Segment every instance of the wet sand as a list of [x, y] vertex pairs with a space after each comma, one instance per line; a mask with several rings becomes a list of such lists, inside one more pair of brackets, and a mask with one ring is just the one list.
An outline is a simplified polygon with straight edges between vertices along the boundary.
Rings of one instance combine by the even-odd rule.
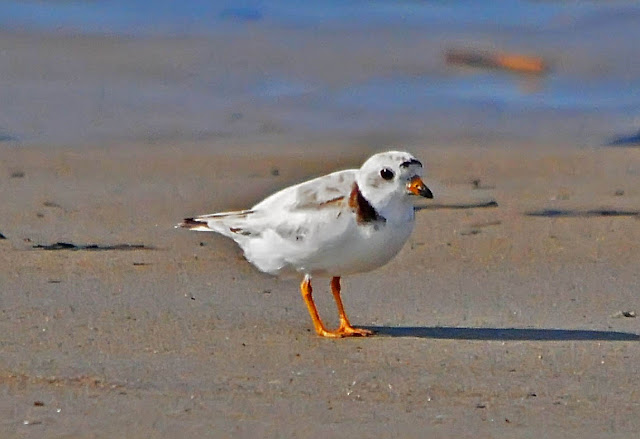
[[[71, 148], [5, 147], [0, 157], [1, 231], [0, 250], [4, 274], [0, 294], [0, 429], [3, 438], [48, 437], [345, 437], [499, 437], [628, 438], [640, 429], [639, 319], [617, 313], [639, 312], [640, 226], [640, 155], [633, 149], [576, 148], [570, 145], [499, 145], [483, 148], [430, 144], [426, 141], [405, 146], [427, 163], [427, 180], [436, 198], [420, 210], [412, 238], [394, 261], [374, 272], [344, 279], [344, 302], [353, 324], [378, 329], [379, 336], [363, 339], [326, 340], [315, 337], [295, 280], [277, 280], [253, 270], [230, 240], [211, 234], [199, 234], [171, 228], [184, 216], [249, 206], [274, 190], [336, 168], [356, 166], [373, 151], [357, 147], [345, 154], [338, 143], [321, 150], [284, 145], [266, 152], [255, 143], [229, 148], [204, 142], [169, 144], [132, 143], [110, 148]], [[148, 250], [34, 250], [34, 245], [59, 242], [106, 245], [143, 244]], [[323, 317], [333, 325], [337, 321], [328, 286], [316, 281], [316, 295]], [[463, 208], [495, 199], [497, 207]]]

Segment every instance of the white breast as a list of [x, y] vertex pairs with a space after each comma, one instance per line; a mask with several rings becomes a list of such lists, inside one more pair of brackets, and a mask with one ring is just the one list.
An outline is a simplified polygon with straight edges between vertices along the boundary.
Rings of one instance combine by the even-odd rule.
[[385, 265], [399, 252], [412, 232], [414, 222], [412, 220], [393, 224], [388, 223], [360, 225], [355, 225], [348, 236], [345, 236], [341, 249], [318, 260], [312, 270], [334, 276], [338, 276], [370, 271]]

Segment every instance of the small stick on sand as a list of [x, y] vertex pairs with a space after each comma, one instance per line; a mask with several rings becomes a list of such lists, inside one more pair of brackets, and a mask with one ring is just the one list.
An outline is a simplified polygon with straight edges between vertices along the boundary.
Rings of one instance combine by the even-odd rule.
[[447, 63], [452, 64], [486, 68], [507, 70], [519, 73], [534, 74], [542, 75], [548, 71], [548, 65], [541, 57], [510, 53], [492, 53], [473, 50], [459, 50], [453, 49], [446, 51], [445, 56]]

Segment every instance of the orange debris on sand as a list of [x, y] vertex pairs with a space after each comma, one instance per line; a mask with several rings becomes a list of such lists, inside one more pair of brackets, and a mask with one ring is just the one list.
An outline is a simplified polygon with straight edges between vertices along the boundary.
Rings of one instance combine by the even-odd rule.
[[500, 69], [521, 73], [534, 74], [544, 74], [548, 69], [548, 65], [541, 57], [511, 53], [494, 53], [471, 50], [448, 50], [445, 55], [447, 63], [453, 64], [487, 68]]

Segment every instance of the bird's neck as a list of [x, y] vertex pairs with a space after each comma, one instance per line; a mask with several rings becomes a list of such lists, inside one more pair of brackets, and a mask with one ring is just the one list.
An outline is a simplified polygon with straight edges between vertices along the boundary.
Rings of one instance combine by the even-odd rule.
[[390, 193], [383, 197], [369, 197], [361, 191], [357, 183], [354, 183], [349, 200], [349, 206], [354, 210], [359, 223], [373, 222], [378, 221], [396, 223], [409, 221], [413, 219], [414, 212], [413, 205], [408, 197], [402, 196], [398, 197], [397, 194]]
[[357, 183], [354, 182], [349, 198], [349, 207], [355, 212], [357, 221], [359, 223], [369, 223], [379, 221], [387, 221], [373, 206], [362, 193]]

